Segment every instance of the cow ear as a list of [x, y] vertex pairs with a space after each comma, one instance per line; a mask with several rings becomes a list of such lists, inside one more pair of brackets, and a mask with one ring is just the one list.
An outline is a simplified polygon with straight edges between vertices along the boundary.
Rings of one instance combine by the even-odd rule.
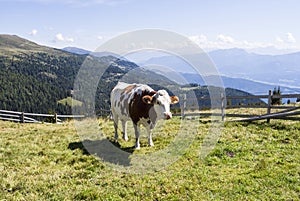
[[146, 95], [142, 97], [142, 101], [147, 104], [152, 104], [152, 101], [153, 97], [148, 95]]
[[179, 102], [179, 98], [176, 96], [170, 96], [171, 102], [171, 104], [177, 104]]
[[158, 92], [154, 91], [151, 91], [149, 95], [152, 96], [156, 94]]

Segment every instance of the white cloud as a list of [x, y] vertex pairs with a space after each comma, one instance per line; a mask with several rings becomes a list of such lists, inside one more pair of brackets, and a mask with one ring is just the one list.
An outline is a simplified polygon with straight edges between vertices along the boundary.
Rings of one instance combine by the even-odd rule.
[[35, 36], [36, 34], [37, 36], [38, 31], [35, 29], [33, 29], [30, 33], [29, 31], [29, 35]]
[[55, 41], [70, 42], [74, 42], [74, 39], [69, 37], [64, 37], [61, 33], [57, 33], [55, 36]]
[[251, 51], [252, 50], [258, 50], [263, 49], [267, 50], [270, 49], [282, 50], [286, 50], [284, 51], [290, 50], [291, 52], [296, 51], [300, 49], [297, 45], [296, 40], [293, 35], [294, 34], [288, 33], [286, 35], [282, 36], [277, 36], [274, 40], [274, 41], [265, 42], [257, 41], [239, 40], [235, 39], [232, 37], [224, 34], [220, 34], [216, 36], [214, 40], [210, 40], [206, 35], [202, 34], [190, 36], [189, 39], [196, 43], [197, 44], [203, 49], [207, 51], [218, 49], [240, 48], [243, 49]]
[[207, 42], [207, 37], [205, 35], [201, 34], [202, 35], [197, 35], [191, 36], [188, 38], [198, 44], [205, 43]]
[[293, 34], [289, 32], [286, 34], [287, 38], [287, 42], [291, 43], [295, 43], [296, 41], [296, 40], [293, 35]]
[[98, 41], [99, 40], [103, 40], [103, 36], [97, 36]]
[[198, 35], [194, 35], [189, 37], [189, 39], [201, 47], [201, 48], [206, 49], [210, 49], [214, 47], [215, 46], [212, 41], [209, 41], [206, 35], [202, 34]]
[[233, 43], [234, 41], [234, 39], [232, 37], [221, 34], [220, 33], [217, 37], [217, 41], [218, 40], [225, 43]]
[[289, 32], [287, 33], [282, 37], [277, 36], [275, 39], [276, 43], [284, 45], [283, 44], [291, 45], [291, 43], [296, 43], [296, 40], [292, 33]]
[[243, 42], [239, 42], [233, 39], [232, 37], [224, 35], [225, 34], [220, 34], [214, 39], [216, 40], [209, 40], [207, 36], [203, 34], [199, 34], [201, 35], [197, 35], [191, 36], [188, 38], [197, 44], [202, 48], [211, 50], [212, 49], [223, 49], [232, 48], [237, 46], [241, 46]]
[[58, 41], [64, 41], [64, 38], [62, 34], [61, 33], [57, 33], [59, 34], [56, 34], [55, 39]]

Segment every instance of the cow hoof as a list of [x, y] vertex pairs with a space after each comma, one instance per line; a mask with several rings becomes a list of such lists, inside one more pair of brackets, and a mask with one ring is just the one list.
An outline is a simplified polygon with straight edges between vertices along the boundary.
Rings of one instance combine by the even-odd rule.
[[135, 150], [140, 150], [140, 146], [136, 147], [135, 146]]
[[128, 141], [130, 139], [127, 137], [128, 136], [124, 137], [123, 138], [124, 141]]
[[148, 142], [149, 146], [153, 147], [154, 145], [153, 141], [151, 140], [153, 139], [149, 140], [148, 138]]

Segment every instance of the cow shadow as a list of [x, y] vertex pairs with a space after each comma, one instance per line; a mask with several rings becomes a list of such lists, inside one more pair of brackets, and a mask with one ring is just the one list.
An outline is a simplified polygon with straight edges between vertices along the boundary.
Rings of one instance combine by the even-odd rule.
[[130, 157], [131, 155], [134, 151], [134, 145], [133, 147], [121, 148], [121, 145], [117, 142], [107, 139], [103, 139], [101, 140], [86, 140], [78, 142], [73, 142], [69, 143], [68, 148], [68, 149], [73, 150], [80, 149], [84, 155], [91, 155], [95, 156], [104, 161], [107, 162], [118, 165], [125, 166], [131, 166], [131, 162]]

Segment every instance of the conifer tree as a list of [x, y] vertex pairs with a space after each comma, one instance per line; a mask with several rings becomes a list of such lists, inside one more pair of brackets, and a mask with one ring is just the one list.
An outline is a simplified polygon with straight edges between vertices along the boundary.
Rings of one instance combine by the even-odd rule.
[[[282, 103], [282, 98], [274, 98], [272, 97], [272, 103], [271, 101], [272, 105], [281, 105]], [[272, 96], [276, 95], [281, 95], [281, 93], [280, 86], [276, 87], [278, 88], [275, 87], [272, 94], [274, 95]]]

